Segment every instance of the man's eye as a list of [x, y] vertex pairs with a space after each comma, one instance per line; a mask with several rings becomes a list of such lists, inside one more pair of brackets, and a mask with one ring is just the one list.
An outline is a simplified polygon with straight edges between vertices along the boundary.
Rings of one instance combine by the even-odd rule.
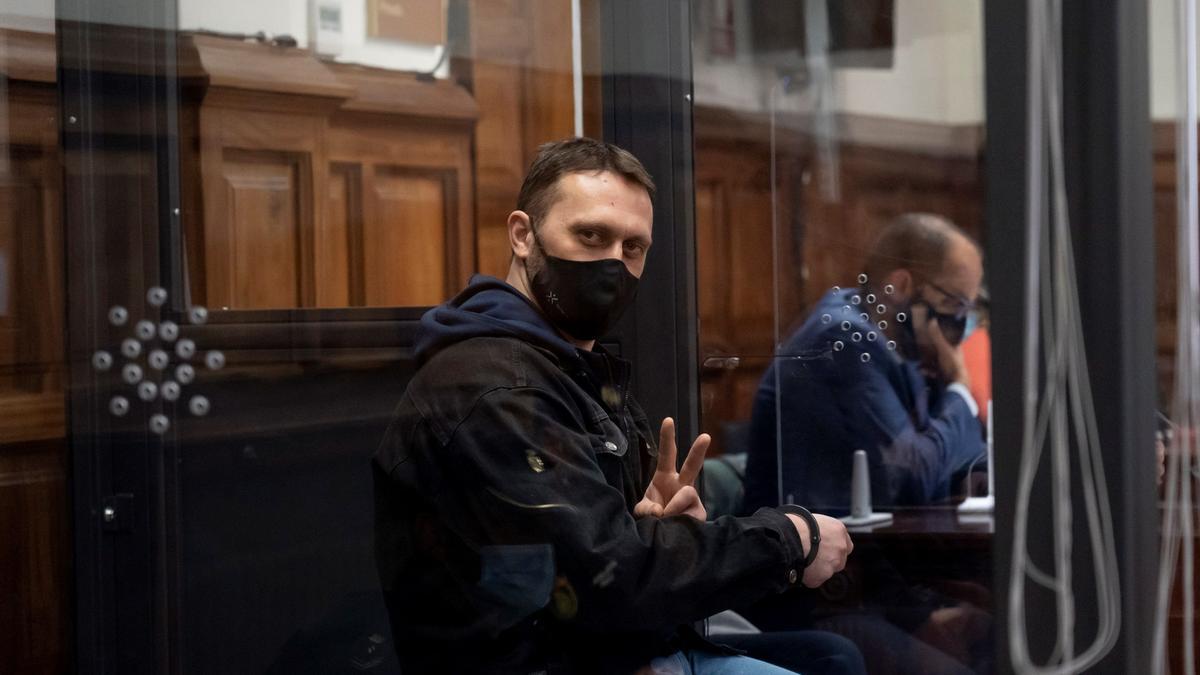
[[633, 242], [627, 242], [624, 246], [627, 253], [631, 256], [638, 257], [645, 253], [645, 246], [639, 243]]
[[584, 230], [579, 233], [580, 238], [586, 243], [591, 244], [599, 243], [601, 239], [600, 235], [597, 231], [591, 230]]

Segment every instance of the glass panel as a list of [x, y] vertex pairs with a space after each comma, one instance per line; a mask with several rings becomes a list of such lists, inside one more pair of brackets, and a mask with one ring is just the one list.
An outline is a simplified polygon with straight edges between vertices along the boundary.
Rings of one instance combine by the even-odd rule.
[[184, 91], [180, 174], [189, 303], [208, 306], [211, 318], [195, 339], [200, 350], [223, 349], [226, 366], [197, 374], [198, 389], [212, 404], [206, 417], [179, 414], [179, 633], [186, 672], [398, 672], [397, 649], [414, 649], [408, 623], [394, 639], [381, 588], [415, 583], [416, 573], [392, 576], [406, 527], [385, 525], [406, 514], [383, 512], [376, 542], [371, 459], [414, 371], [412, 328], [420, 310], [362, 310], [308, 313], [238, 311], [319, 308], [430, 307], [456, 294], [475, 271], [504, 277], [509, 261], [505, 224], [526, 169], [539, 143], [573, 135], [577, 121], [570, 3], [510, 2], [337, 1], [244, 3], [180, 0], [179, 83]]
[[575, 133], [571, 3], [524, 2], [486, 3], [382, 0], [367, 2], [273, 0], [246, 11], [239, 2], [180, 1], [180, 74], [190, 95], [185, 162], [199, 172], [195, 191], [185, 184], [188, 281], [192, 300], [216, 309], [434, 305], [453, 294], [475, 270], [502, 276], [508, 268], [503, 223], [537, 144]]
[[[1169, 672], [1182, 672], [1195, 666], [1194, 654], [1198, 640], [1186, 617], [1195, 610], [1196, 600], [1184, 584], [1186, 566], [1190, 564], [1181, 548], [1196, 545], [1194, 533], [1180, 530], [1189, 510], [1180, 505], [1191, 502], [1191, 520], [1196, 519], [1194, 482], [1188, 471], [1196, 472], [1195, 431], [1189, 428], [1187, 406], [1197, 399], [1196, 380], [1188, 381], [1188, 363], [1195, 363], [1195, 354], [1182, 361], [1180, 335], [1188, 335], [1187, 307], [1181, 305], [1181, 280], [1189, 278], [1183, 260], [1187, 247], [1180, 231], [1181, 188], [1178, 162], [1186, 153], [1180, 120], [1187, 116], [1186, 55], [1181, 34], [1183, 4], [1154, 0], [1149, 3], [1150, 29], [1150, 110], [1152, 119], [1154, 236], [1155, 240], [1155, 324], [1158, 389], [1158, 414], [1156, 451], [1159, 467], [1159, 504], [1164, 526], [1159, 531], [1168, 545], [1174, 541], [1174, 553], [1164, 556], [1167, 567], [1160, 572], [1159, 584], [1170, 584], [1160, 589], [1157, 620], [1165, 641], [1155, 649]], [[1187, 482], [1193, 486], [1190, 494], [1182, 492]], [[1200, 251], [1192, 250], [1193, 261]], [[1167, 472], [1172, 465], [1176, 473]]]
[[[694, 18], [696, 209], [700, 326], [702, 429], [715, 437], [714, 461], [744, 466], [744, 496], [728, 505], [735, 514], [788, 502], [846, 520], [856, 547], [847, 567], [814, 596], [786, 595], [743, 612], [761, 628], [826, 630], [851, 639], [863, 653], [869, 672], [990, 672], [992, 665], [992, 516], [987, 499], [978, 500], [979, 514], [959, 510], [965, 496], [987, 494], [986, 425], [990, 395], [990, 361], [982, 264], [984, 123], [983, 14], [981, 2], [877, 0], [831, 3], [705, 1], [697, 3]], [[862, 451], [862, 501], [855, 500], [856, 451]]]
[[[266, 673], [399, 672], [397, 650], [376, 564], [372, 458], [415, 370], [414, 331], [422, 309], [456, 295], [477, 271], [503, 277], [510, 266], [506, 222], [537, 146], [590, 129], [598, 119], [597, 77], [574, 70], [578, 61], [595, 70], [597, 18], [568, 3], [525, 2], [280, 0], [258, 3], [142, 0], [111, 8], [75, 4], [63, 50], [65, 84], [56, 82], [52, 5], [39, 15], [40, 33], [23, 26], [0, 33], [0, 100], [5, 106], [0, 176], [0, 480], [4, 531], [32, 527], [0, 570], [6, 589], [0, 625], [28, 640], [5, 640], [0, 672], [60, 672], [66, 659], [65, 540], [63, 334], [72, 347], [72, 432], [79, 457], [80, 531], [99, 547], [79, 577], [100, 604], [82, 618], [96, 634], [85, 663], [126, 672]], [[73, 265], [63, 273], [57, 94], [75, 112], [63, 132], [72, 151], [66, 178], [80, 191], [66, 200]], [[63, 303], [64, 277], [75, 299], [68, 318]]]
[[70, 575], [71, 556], [67, 492], [67, 454], [65, 400], [63, 234], [60, 215], [62, 163], [58, 139], [54, 7], [50, 0], [22, 0], [0, 8], [0, 536], [7, 542], [0, 563], [0, 629], [0, 672], [53, 673], [66, 671], [72, 658]]

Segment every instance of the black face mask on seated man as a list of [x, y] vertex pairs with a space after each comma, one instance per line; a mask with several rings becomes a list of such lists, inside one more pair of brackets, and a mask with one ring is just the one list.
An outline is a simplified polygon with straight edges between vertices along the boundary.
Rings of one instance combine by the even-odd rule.
[[549, 319], [556, 327], [577, 340], [595, 340], [612, 327], [635, 297], [639, 279], [630, 272], [623, 261], [613, 258], [593, 261], [574, 261], [551, 256], [545, 250], [535, 232], [534, 237], [540, 260], [529, 279], [532, 293]]

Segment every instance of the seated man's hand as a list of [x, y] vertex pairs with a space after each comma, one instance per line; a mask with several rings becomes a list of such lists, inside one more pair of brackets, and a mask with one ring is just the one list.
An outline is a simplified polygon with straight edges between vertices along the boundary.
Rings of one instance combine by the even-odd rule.
[[701, 521], [706, 520], [707, 513], [694, 486], [712, 438], [707, 434], [701, 434], [693, 444], [680, 469], [676, 472], [676, 456], [675, 427], [672, 418], [665, 418], [660, 429], [660, 441], [657, 468], [643, 498], [634, 508], [634, 517], [656, 516], [661, 517], [684, 514]]
[[[817, 557], [804, 569], [803, 584], [810, 588], [816, 588], [845, 567], [847, 557], [853, 551], [853, 543], [845, 526], [840, 520], [821, 514], [813, 514], [820, 530], [820, 540]], [[787, 516], [796, 528], [802, 542], [805, 555], [807, 555], [811, 539], [807, 522], [799, 516], [788, 513]]]
[[912, 309], [912, 318], [915, 335], [921, 355], [921, 369], [927, 376], [947, 384], [958, 382], [964, 385], [970, 385], [961, 346], [953, 345], [945, 338], [935, 317], [928, 312], [923, 305], [914, 305]]

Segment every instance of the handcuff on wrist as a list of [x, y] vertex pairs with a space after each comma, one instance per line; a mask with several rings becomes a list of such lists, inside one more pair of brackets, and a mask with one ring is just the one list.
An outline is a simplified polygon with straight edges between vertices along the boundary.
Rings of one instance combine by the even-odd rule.
[[801, 506], [793, 504], [787, 504], [780, 507], [784, 512], [799, 516], [805, 521], [808, 526], [810, 538], [810, 547], [803, 561], [802, 569], [808, 567], [816, 558], [821, 539], [819, 526], [815, 518], [811, 512], [805, 508]]

